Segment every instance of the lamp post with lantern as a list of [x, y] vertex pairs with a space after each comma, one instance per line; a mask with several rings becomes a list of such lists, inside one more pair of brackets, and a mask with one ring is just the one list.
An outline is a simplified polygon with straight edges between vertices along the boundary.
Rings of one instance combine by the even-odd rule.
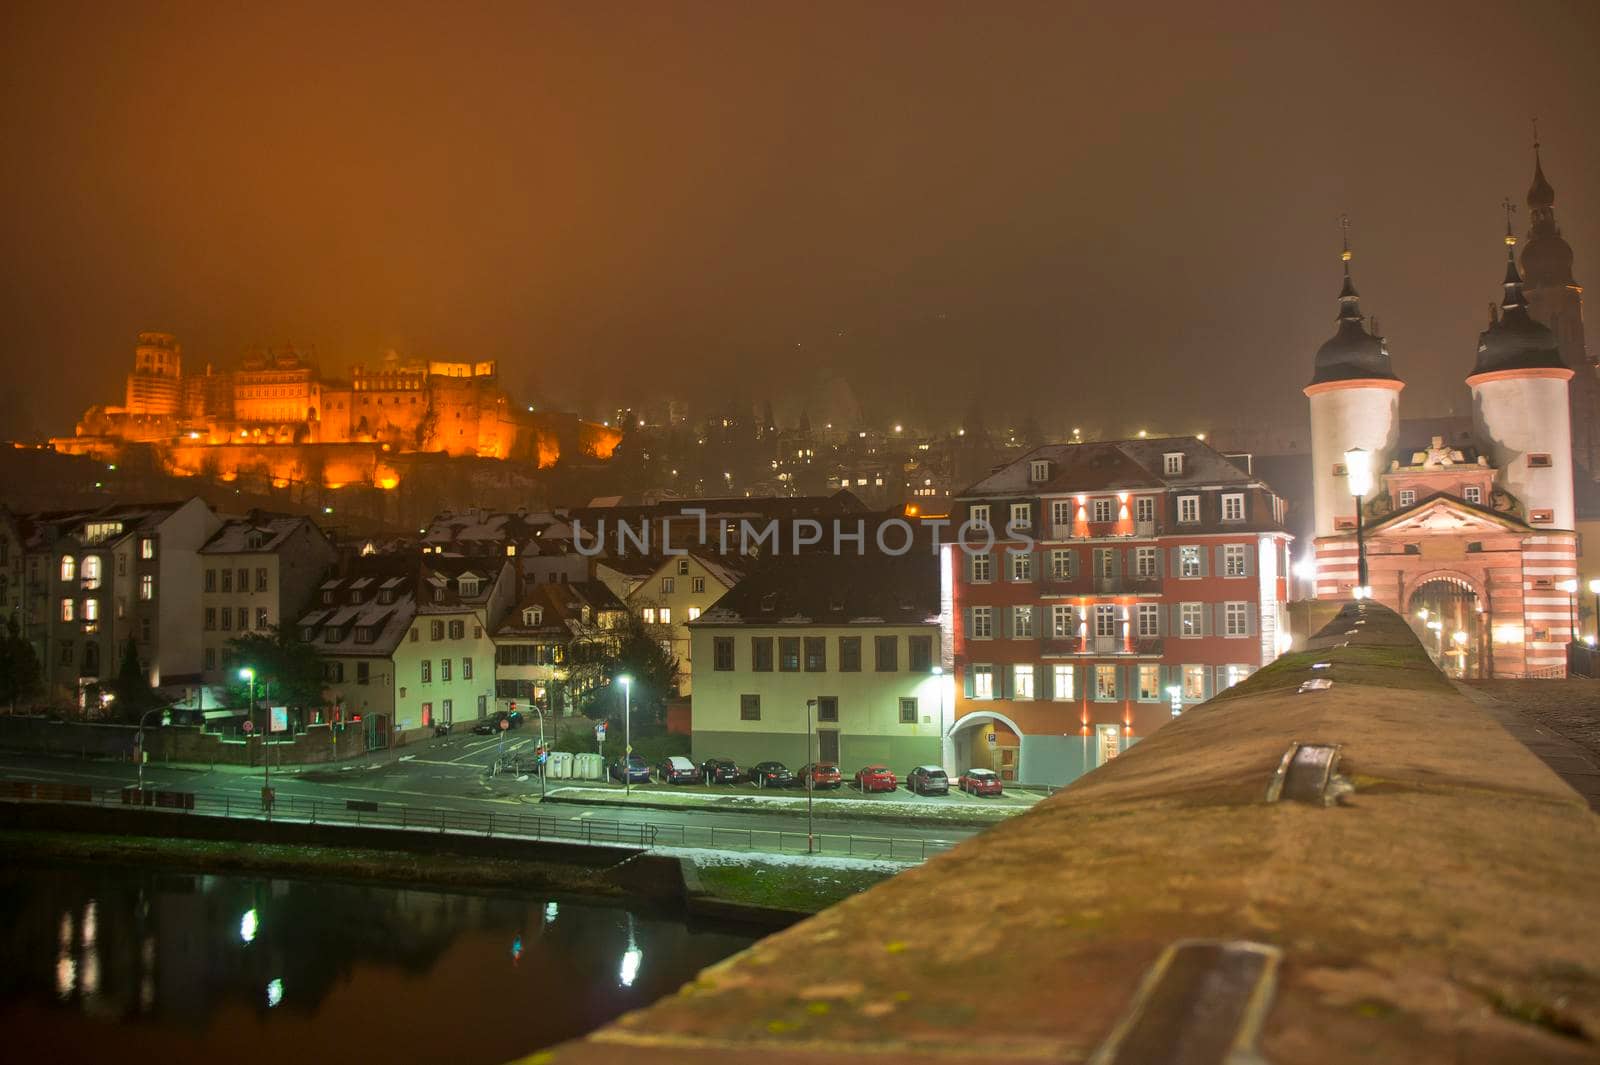
[[1349, 489], [1355, 500], [1355, 526], [1358, 554], [1358, 576], [1355, 597], [1359, 599], [1370, 595], [1368, 563], [1365, 552], [1363, 506], [1365, 497], [1372, 487], [1371, 453], [1358, 447], [1346, 451], [1344, 456]]

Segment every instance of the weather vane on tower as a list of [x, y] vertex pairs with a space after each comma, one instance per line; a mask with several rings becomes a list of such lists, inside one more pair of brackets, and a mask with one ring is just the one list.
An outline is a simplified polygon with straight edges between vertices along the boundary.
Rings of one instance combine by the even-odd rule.
[[1513, 231], [1512, 218], [1517, 209], [1516, 204], [1508, 197], [1504, 197], [1501, 205], [1506, 215], [1506, 228], [1505, 243], [1509, 246], [1515, 246], [1516, 240]]

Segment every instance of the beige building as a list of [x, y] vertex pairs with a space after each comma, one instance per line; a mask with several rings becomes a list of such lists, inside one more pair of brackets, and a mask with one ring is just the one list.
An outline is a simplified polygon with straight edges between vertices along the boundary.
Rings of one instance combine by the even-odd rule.
[[287, 620], [293, 623], [315, 599], [316, 592], [335, 562], [335, 549], [318, 526], [303, 516], [228, 520], [199, 551], [203, 568], [200, 617], [205, 681], [212, 684], [223, 682], [229, 665], [226, 651], [229, 640], [248, 634], [268, 634]]
[[771, 758], [795, 768], [811, 760], [836, 762], [847, 778], [864, 765], [882, 761], [901, 777], [915, 765], [944, 762], [942, 740], [955, 707], [941, 668], [940, 606], [936, 559], [918, 553], [900, 558], [824, 556], [773, 559], [744, 580], [690, 626], [698, 668], [693, 708], [693, 757], [727, 757], [744, 766]]
[[395, 730], [426, 729], [440, 723], [460, 724], [481, 718], [494, 709], [496, 647], [490, 632], [516, 600], [517, 579], [512, 559], [467, 559], [435, 556], [424, 559], [417, 584], [417, 612], [393, 657], [396, 674]]
[[387, 747], [393, 725], [398, 687], [394, 655], [410, 631], [416, 608], [412, 592], [411, 563], [407, 560], [397, 567], [394, 559], [377, 559], [358, 564], [356, 573], [324, 581], [317, 590], [315, 605], [298, 621], [301, 639], [315, 647], [324, 660], [325, 706], [311, 716], [313, 723], [325, 718], [365, 728], [371, 747]]
[[628, 608], [679, 662], [678, 695], [691, 696], [694, 658], [689, 626], [741, 580], [742, 571], [709, 554], [696, 551], [654, 560], [652, 566], [642, 572], [636, 571], [624, 586], [628, 589], [624, 601]]

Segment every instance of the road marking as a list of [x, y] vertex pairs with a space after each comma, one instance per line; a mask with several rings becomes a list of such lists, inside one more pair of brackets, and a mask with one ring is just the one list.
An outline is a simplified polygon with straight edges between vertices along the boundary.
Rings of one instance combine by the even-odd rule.
[[469, 765], [454, 761], [445, 761], [417, 758], [412, 758], [413, 764], [422, 765], [446, 767], [458, 769], [476, 769], [481, 767], [473, 765]]

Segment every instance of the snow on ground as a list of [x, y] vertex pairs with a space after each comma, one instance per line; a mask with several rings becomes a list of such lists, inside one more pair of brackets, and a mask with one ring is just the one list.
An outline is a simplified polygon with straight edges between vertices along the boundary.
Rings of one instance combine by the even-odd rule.
[[895, 861], [883, 859], [865, 859], [815, 854], [764, 852], [658, 846], [652, 849], [654, 853], [679, 858], [688, 858], [699, 866], [733, 866], [746, 867], [766, 865], [798, 866], [844, 870], [897, 873], [920, 863], [915, 861]]

